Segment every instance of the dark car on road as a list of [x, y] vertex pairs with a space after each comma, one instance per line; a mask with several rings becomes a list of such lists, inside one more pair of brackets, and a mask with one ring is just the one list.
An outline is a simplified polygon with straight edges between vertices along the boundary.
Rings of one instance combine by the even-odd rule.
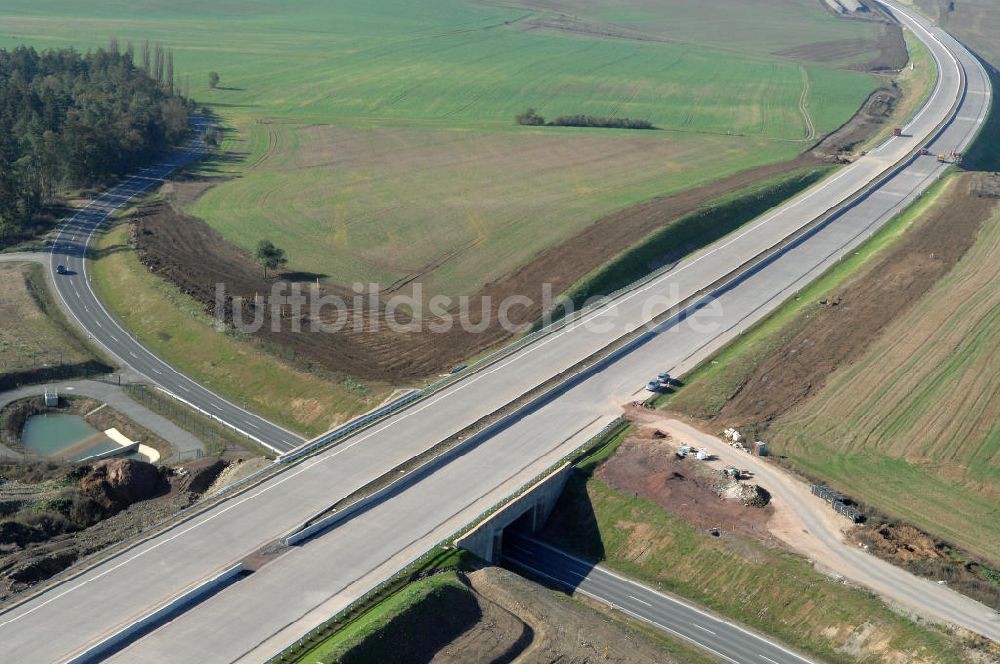
[[63, 275], [68, 274], [68, 270], [67, 269], [64, 265], [60, 264], [56, 266], [56, 270], [57, 274]]

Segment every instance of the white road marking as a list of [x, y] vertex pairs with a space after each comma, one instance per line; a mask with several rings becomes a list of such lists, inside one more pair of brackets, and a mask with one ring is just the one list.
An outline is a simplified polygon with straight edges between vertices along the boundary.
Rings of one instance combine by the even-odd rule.
[[646, 601], [632, 595], [628, 595], [629, 598], [647, 606], [651, 607], [653, 605], [652, 604]]
[[774, 664], [779, 664], [779, 663], [772, 659], [764, 655], [760, 654], [759, 656], [763, 659]]
[[692, 623], [694, 627], [695, 627], [704, 631], [710, 634], [714, 635], [717, 634], [713, 631], [709, 629], [695, 623]]

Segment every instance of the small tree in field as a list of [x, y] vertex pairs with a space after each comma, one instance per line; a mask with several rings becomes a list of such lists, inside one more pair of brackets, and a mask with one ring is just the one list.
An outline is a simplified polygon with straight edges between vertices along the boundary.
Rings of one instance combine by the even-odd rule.
[[208, 76], [208, 81], [211, 89], [216, 89], [220, 81], [220, 75], [215, 71], [211, 71]]
[[284, 250], [277, 247], [269, 240], [260, 240], [257, 245], [255, 256], [258, 263], [264, 267], [264, 277], [266, 280], [268, 273], [268, 269], [274, 270], [287, 264], [287, 258]]
[[545, 124], [544, 118], [536, 112], [535, 108], [529, 108], [524, 112], [517, 115], [516, 118], [517, 123], [521, 125], [534, 126], [541, 126]]

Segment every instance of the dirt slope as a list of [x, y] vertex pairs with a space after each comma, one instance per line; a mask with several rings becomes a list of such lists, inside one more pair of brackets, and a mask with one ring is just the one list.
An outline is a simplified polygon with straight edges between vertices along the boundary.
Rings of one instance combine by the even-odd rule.
[[[319, 285], [320, 297], [338, 296], [351, 307], [344, 327], [337, 333], [310, 333], [320, 327], [303, 315], [297, 320], [302, 333], [295, 332], [290, 318], [276, 320], [270, 309], [264, 312], [263, 326], [258, 335], [307, 368], [314, 364], [329, 371], [372, 380], [405, 381], [449, 370], [469, 357], [509, 339], [511, 335], [496, 323], [499, 306], [507, 297], [526, 293], [534, 302], [529, 306], [512, 308], [510, 318], [514, 325], [530, 324], [542, 315], [541, 284], [551, 284], [554, 295], [566, 290], [597, 267], [667, 223], [701, 207], [709, 201], [761, 181], [822, 163], [810, 154], [791, 161], [745, 171], [708, 185], [634, 206], [598, 221], [576, 236], [539, 254], [533, 261], [471, 298], [471, 321], [476, 323], [482, 310], [489, 311], [492, 324], [483, 332], [466, 332], [456, 324], [446, 333], [393, 331], [381, 316], [375, 317], [353, 308], [355, 292]], [[266, 280], [252, 256], [229, 243], [199, 219], [181, 214], [165, 203], [158, 202], [145, 206], [137, 217], [133, 238], [141, 261], [153, 272], [167, 279], [214, 313], [217, 284], [225, 284], [227, 320], [232, 321], [234, 312], [249, 323], [256, 315], [252, 302], [256, 295], [270, 293], [274, 280]], [[315, 276], [287, 271], [279, 278], [293, 283], [298, 281], [307, 297]], [[339, 312], [326, 306], [323, 322], [332, 323]], [[383, 293], [383, 303], [406, 284], [398, 284]], [[234, 309], [232, 295], [246, 300]], [[396, 318], [404, 324], [410, 322], [403, 314]]]
[[994, 200], [966, 195], [971, 181], [964, 179], [936, 207], [926, 220], [898, 241], [871, 269], [817, 306], [809, 315], [807, 322], [795, 335], [761, 363], [730, 397], [715, 419], [729, 426], [771, 421], [817, 392], [833, 370], [861, 356], [878, 333], [909, 308], [958, 262], [973, 243], [995, 204]]

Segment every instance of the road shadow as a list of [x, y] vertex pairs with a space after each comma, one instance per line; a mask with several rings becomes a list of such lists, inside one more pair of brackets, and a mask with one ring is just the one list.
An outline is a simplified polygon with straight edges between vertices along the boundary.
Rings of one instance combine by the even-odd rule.
[[25, 385], [41, 384], [59, 380], [86, 378], [94, 378], [112, 373], [114, 368], [98, 360], [87, 360], [74, 363], [64, 363], [53, 366], [6, 372], [0, 373], [0, 392], [16, 389]]
[[131, 247], [127, 244], [117, 244], [111, 246], [98, 249], [92, 245], [87, 247], [83, 254], [86, 259], [93, 260], [99, 260], [103, 258], [115, 254], [130, 251]]
[[287, 271], [280, 274], [280, 280], [294, 283], [309, 282], [326, 279], [329, 275], [324, 273], [320, 273], [305, 271]]

